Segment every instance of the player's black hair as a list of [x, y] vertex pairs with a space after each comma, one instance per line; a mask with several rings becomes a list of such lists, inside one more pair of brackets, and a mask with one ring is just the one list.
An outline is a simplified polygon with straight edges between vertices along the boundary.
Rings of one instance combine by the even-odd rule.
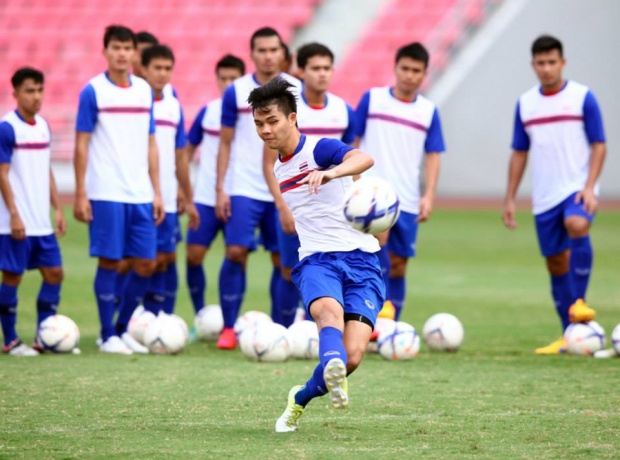
[[103, 41], [104, 45], [106, 49], [110, 41], [114, 39], [118, 41], [123, 42], [131, 41], [136, 48], [137, 44], [136, 37], [132, 30], [124, 26], [118, 25], [109, 25], [105, 30]]
[[243, 61], [239, 58], [231, 54], [227, 54], [218, 61], [216, 65], [216, 72], [221, 68], [235, 68], [241, 72], [241, 76], [245, 74], [245, 65]]
[[405, 45], [398, 49], [395, 58], [395, 63], [398, 63], [399, 60], [406, 57], [424, 63], [425, 67], [428, 67], [429, 59], [429, 54], [425, 47], [419, 42], [416, 42]]
[[288, 89], [294, 86], [280, 77], [276, 77], [263, 86], [256, 88], [250, 92], [248, 100], [253, 112], [257, 110], [263, 110], [270, 105], [276, 104], [280, 110], [287, 116], [294, 112], [297, 112], [296, 96]]
[[291, 55], [289, 46], [286, 43], [282, 42], [281, 45], [283, 49], [284, 53], [284, 60], [288, 62], [291, 61]]
[[559, 51], [560, 57], [563, 57], [563, 46], [561, 42], [556, 38], [550, 35], [542, 35], [537, 38], [533, 43], [531, 49], [532, 57], [539, 53], [548, 52], [556, 49]]
[[12, 87], [15, 89], [19, 88], [27, 79], [32, 79], [36, 83], [44, 84], [44, 74], [40, 71], [36, 69], [29, 67], [20, 68], [12, 75], [11, 80]]
[[263, 37], [278, 37], [279, 40], [282, 46], [283, 44], [282, 40], [279, 34], [274, 28], [270, 27], [264, 27], [259, 29], [254, 32], [251, 38], [250, 44], [251, 46], [251, 50], [254, 50], [255, 39]]
[[157, 45], [159, 44], [159, 40], [154, 35], [149, 32], [145, 31], [140, 31], [135, 34], [136, 38], [137, 44], [145, 43], [153, 45]]
[[161, 58], [171, 60], [174, 65], [175, 60], [173, 52], [168, 46], [164, 45], [157, 44], [147, 48], [143, 50], [141, 56], [141, 60], [142, 66], [147, 67], [152, 60], [157, 58]]
[[313, 42], [304, 45], [297, 50], [297, 66], [302, 69], [307, 65], [309, 59], [315, 56], [325, 56], [330, 58], [333, 64], [334, 58], [333, 52], [326, 46], [317, 42]]

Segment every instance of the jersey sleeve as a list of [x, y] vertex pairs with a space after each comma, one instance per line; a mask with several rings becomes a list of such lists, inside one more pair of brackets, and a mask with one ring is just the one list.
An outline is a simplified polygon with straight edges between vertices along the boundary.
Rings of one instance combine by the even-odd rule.
[[431, 123], [427, 132], [427, 136], [425, 142], [425, 153], [440, 152], [445, 152], [445, 147], [440, 119], [438, 110], [439, 109], [435, 108], [431, 122]]
[[151, 135], [155, 134], [156, 130], [156, 127], [154, 113], [154, 98], [151, 103], [150, 111], [149, 128], [149, 134]]
[[13, 153], [13, 149], [15, 145], [15, 133], [13, 128], [10, 123], [6, 122], [0, 122], [0, 163], [11, 163], [11, 158]]
[[175, 139], [175, 145], [176, 149], [180, 149], [184, 148], [187, 144], [187, 137], [185, 133], [185, 129], [184, 116], [182, 108], [179, 108], [180, 112], [180, 116]]
[[324, 138], [318, 141], [314, 149], [314, 158], [317, 164], [322, 168], [328, 168], [333, 165], [337, 165], [342, 163], [344, 156], [350, 151], [355, 149], [352, 146], [348, 145], [337, 139]]
[[515, 114], [512, 147], [513, 150], [522, 151], [528, 151], [530, 147], [530, 140], [525, 128], [521, 119], [520, 112], [520, 105], [521, 104], [517, 103]]
[[191, 145], [196, 146], [200, 145], [203, 139], [203, 132], [202, 123], [207, 110], [207, 106], [203, 106], [195, 118], [189, 131], [187, 136], [188, 140]]
[[76, 131], [80, 132], [91, 133], [94, 131], [97, 120], [98, 112], [95, 90], [92, 85], [88, 84], [80, 93], [78, 111], [76, 122]]
[[366, 91], [368, 92], [364, 93], [357, 107], [355, 114], [356, 124], [356, 128], [355, 135], [359, 137], [363, 137], [365, 133], [367, 119], [368, 117], [370, 98], [370, 91]]
[[350, 105], [346, 104], [347, 111], [348, 117], [348, 125], [342, 136], [342, 142], [347, 144], [351, 144], [354, 142], [356, 134], [356, 116], [354, 111]]
[[230, 85], [225, 91], [223, 95], [222, 103], [221, 116], [221, 123], [222, 127], [234, 128], [236, 124], [237, 118], [237, 107], [235, 87], [234, 85]]
[[602, 117], [598, 103], [594, 95], [591, 91], [588, 91], [584, 100], [583, 109], [584, 121], [584, 125], [587, 138], [590, 144], [598, 142], [606, 142], [603, 124]]

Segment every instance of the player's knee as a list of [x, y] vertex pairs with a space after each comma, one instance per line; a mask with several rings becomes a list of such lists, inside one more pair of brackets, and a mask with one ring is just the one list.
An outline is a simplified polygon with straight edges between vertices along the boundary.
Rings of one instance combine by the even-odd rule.
[[546, 262], [548, 270], [551, 275], [557, 276], [565, 274], [569, 271], [569, 260], [568, 251], [561, 252], [562, 253], [546, 257]]
[[177, 263], [176, 262], [176, 252], [170, 252], [172, 253], [168, 253], [166, 257], [166, 264], [168, 265]]
[[130, 266], [128, 265], [125, 271], [123, 271], [119, 270], [119, 268], [121, 261], [103, 258], [100, 258], [98, 262], [98, 266], [103, 269], [117, 271], [122, 274], [127, 274], [129, 271]]
[[565, 227], [570, 238], [577, 238], [587, 236], [589, 231], [590, 225], [589, 221], [587, 219], [579, 217], [572, 217], [565, 220]]
[[280, 270], [282, 278], [286, 280], [287, 282], [291, 282], [292, 280], [292, 267], [282, 267], [281, 265]]
[[242, 246], [228, 246], [226, 249], [226, 258], [233, 262], [238, 263], [245, 263], [247, 257], [248, 249]]
[[148, 277], [152, 276], [156, 269], [157, 265], [157, 261], [153, 259], [154, 260], [148, 259], [141, 259], [134, 261], [133, 269], [139, 276]]
[[392, 256], [390, 259], [391, 266], [390, 269], [390, 277], [399, 278], [406, 276], [407, 258], [397, 256]]
[[310, 306], [310, 313], [320, 327], [338, 327], [342, 328], [344, 320], [343, 319], [343, 311], [341, 306], [331, 298], [324, 297], [315, 300]]
[[43, 273], [43, 278], [46, 283], [54, 285], [60, 285], [64, 278], [64, 273], [62, 267], [54, 267], [46, 269]]
[[123, 259], [119, 261], [116, 261], [116, 270], [119, 274], [126, 275], [128, 274], [131, 269], [131, 260], [129, 259]]
[[206, 250], [207, 249], [200, 249], [194, 245], [188, 245], [187, 248], [186, 260], [188, 264], [193, 266], [202, 264]]
[[347, 350], [347, 374], [349, 375], [357, 369], [361, 362], [364, 356], [365, 352], [363, 348], [359, 347], [355, 347], [355, 348], [351, 350]]
[[2, 274], [2, 283], [9, 286], [15, 287], [19, 286], [19, 285], [21, 281], [22, 275], [10, 272], [4, 271]]
[[280, 254], [276, 252], [272, 252], [271, 255], [272, 265], [277, 268], [279, 268], [281, 267], [281, 263]]

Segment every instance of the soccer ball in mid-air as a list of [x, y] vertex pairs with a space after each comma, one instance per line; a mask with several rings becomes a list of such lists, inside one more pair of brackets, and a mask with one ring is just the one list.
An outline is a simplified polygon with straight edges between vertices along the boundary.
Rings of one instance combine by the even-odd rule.
[[80, 337], [80, 332], [75, 322], [68, 317], [60, 314], [56, 314], [45, 319], [40, 325], [38, 330], [37, 339], [38, 344], [45, 350], [51, 351], [55, 353], [66, 353], [71, 352], [76, 348], [79, 343]]
[[156, 317], [153, 313], [149, 311], [144, 309], [143, 305], [139, 305], [135, 310], [130, 320], [128, 325], [127, 330], [132, 337], [139, 343], [144, 344], [144, 334], [150, 323], [154, 321]]
[[201, 340], [217, 340], [224, 326], [223, 316], [221, 306], [216, 304], [215, 304], [205, 306], [199, 310], [195, 316], [194, 321], [197, 337]]
[[240, 347], [244, 356], [257, 361], [268, 362], [280, 362], [284, 361], [290, 356], [291, 350], [288, 331], [284, 326], [271, 322], [273, 323], [263, 323], [243, 333], [240, 342]]
[[319, 336], [316, 323], [308, 320], [303, 320], [292, 324], [288, 329], [288, 333], [290, 340], [291, 352], [291, 356], [298, 359], [314, 359], [318, 358], [319, 350]]
[[420, 338], [413, 326], [404, 322], [399, 321], [394, 324], [393, 329], [381, 333], [378, 339], [378, 344], [379, 352], [385, 359], [392, 360], [411, 360], [417, 356], [420, 348]]
[[605, 348], [606, 338], [604, 329], [595, 321], [590, 321], [586, 323], [574, 323], [569, 325], [564, 332], [564, 338], [566, 342], [567, 350], [569, 353], [577, 355], [591, 355], [597, 351]]
[[426, 344], [431, 350], [438, 351], [454, 351], [458, 350], [462, 343], [464, 338], [464, 330], [462, 324], [456, 316], [448, 313], [439, 313], [430, 317], [426, 322], [423, 328], [423, 336]]
[[346, 193], [343, 210], [346, 221], [354, 228], [364, 233], [377, 234], [392, 227], [400, 215], [400, 207], [397, 195], [391, 185], [385, 180], [378, 178], [363, 177], [352, 184]]
[[183, 350], [187, 342], [187, 335], [186, 331], [187, 325], [185, 329], [178, 319], [162, 312], [156, 318], [148, 327], [144, 334], [144, 345], [148, 348], [151, 353], [158, 354], [178, 354]]
[[259, 325], [268, 324], [273, 322], [270, 316], [263, 312], [259, 311], [252, 310], [245, 313], [238, 318], [235, 323], [234, 328], [237, 338], [240, 342], [243, 334], [246, 330], [251, 330], [259, 326]]
[[613, 330], [611, 338], [612, 346], [617, 355], [620, 355], [620, 324], [618, 324]]

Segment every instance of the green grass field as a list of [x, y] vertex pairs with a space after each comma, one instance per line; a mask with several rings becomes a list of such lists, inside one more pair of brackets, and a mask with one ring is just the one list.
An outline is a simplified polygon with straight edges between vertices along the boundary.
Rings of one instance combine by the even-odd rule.
[[[70, 219], [69, 235], [61, 241], [66, 273], [61, 311], [76, 320], [82, 332], [82, 355], [47, 355], [27, 360], [0, 355], [0, 459], [111, 458], [153, 459], [158, 458], [466, 458], [620, 458], [620, 397], [618, 390], [620, 359], [599, 360], [569, 356], [536, 357], [532, 349], [559, 337], [559, 326], [550, 297], [547, 275], [537, 249], [531, 215], [520, 213], [520, 230], [511, 233], [503, 228], [497, 211], [439, 210], [420, 232], [417, 257], [412, 263], [408, 277], [408, 303], [402, 319], [420, 328], [431, 314], [445, 310], [459, 316], [467, 332], [463, 348], [456, 354], [429, 353], [423, 346], [418, 359], [408, 362], [388, 362], [376, 355], [368, 356], [350, 380], [351, 405], [347, 411], [335, 412], [324, 399], [311, 402], [297, 434], [275, 434], [272, 427], [283, 409], [289, 387], [306, 380], [315, 364], [298, 360], [279, 364], [252, 363], [237, 352], [220, 352], [210, 343], [191, 344], [181, 356], [113, 356], [98, 354], [94, 343], [98, 333], [98, 317], [91, 285], [96, 263], [87, 257], [86, 227]], [[595, 265], [588, 297], [608, 335], [620, 320], [619, 251], [620, 212], [601, 210], [593, 229]], [[259, 252], [251, 258], [245, 309], [268, 310], [267, 282], [270, 272], [268, 255]], [[25, 341], [32, 340], [39, 275], [31, 272], [20, 290], [19, 333]], [[217, 303], [217, 276], [223, 248], [218, 241], [208, 259], [208, 303]], [[180, 287], [177, 312], [190, 323], [192, 315], [184, 281], [184, 264], [180, 264]]]

